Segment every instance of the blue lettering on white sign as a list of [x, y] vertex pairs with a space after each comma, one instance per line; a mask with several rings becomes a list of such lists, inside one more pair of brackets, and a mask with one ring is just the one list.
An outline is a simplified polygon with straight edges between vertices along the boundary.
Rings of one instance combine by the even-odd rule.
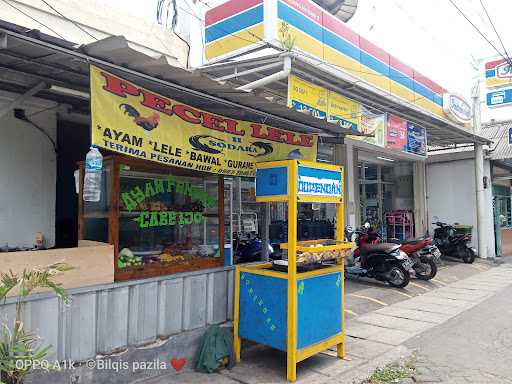
[[340, 183], [310, 182], [312, 181], [300, 181], [299, 179], [298, 186], [298, 193], [309, 194], [336, 195], [341, 195], [341, 187]]
[[314, 168], [302, 166], [299, 166], [298, 173], [298, 194], [307, 195], [311, 195], [329, 197], [341, 197], [343, 193], [342, 188], [342, 176], [341, 171]]

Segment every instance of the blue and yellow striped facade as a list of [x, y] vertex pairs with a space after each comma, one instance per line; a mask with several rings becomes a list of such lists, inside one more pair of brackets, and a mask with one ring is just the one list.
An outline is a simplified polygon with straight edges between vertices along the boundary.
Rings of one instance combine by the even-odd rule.
[[206, 16], [206, 59], [211, 60], [250, 48], [264, 40], [277, 45], [285, 32], [294, 42], [294, 48], [307, 54], [323, 60], [389, 94], [400, 98], [438, 116], [445, 118], [443, 110], [443, 95], [446, 90], [418, 72], [354, 32], [345, 24], [309, 0], [233, 0], [209, 11]]

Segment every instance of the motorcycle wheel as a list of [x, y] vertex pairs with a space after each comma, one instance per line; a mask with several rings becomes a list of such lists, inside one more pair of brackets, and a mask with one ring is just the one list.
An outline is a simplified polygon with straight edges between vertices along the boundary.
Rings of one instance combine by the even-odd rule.
[[403, 266], [399, 264], [393, 264], [388, 274], [389, 277], [387, 281], [392, 287], [403, 288], [409, 284], [410, 278], [409, 272], [405, 270]]
[[416, 264], [414, 270], [415, 268], [416, 277], [421, 280], [425, 280], [425, 281], [433, 279], [436, 276], [437, 272], [437, 266], [434, 260], [432, 259], [423, 259], [425, 260], [421, 260], [421, 266], [416, 266]]
[[476, 256], [472, 249], [471, 249], [467, 247], [463, 250], [462, 259], [465, 262], [463, 263], [472, 264], [474, 261]]

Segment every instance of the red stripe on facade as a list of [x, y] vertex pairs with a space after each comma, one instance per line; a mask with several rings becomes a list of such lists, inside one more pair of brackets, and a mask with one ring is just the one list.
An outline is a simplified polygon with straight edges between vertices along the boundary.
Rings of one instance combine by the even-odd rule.
[[440, 95], [444, 94], [446, 91], [445, 89], [430, 79], [423, 75], [417, 71], [414, 71], [413, 77], [415, 81], [416, 81], [427, 87], [436, 93]]
[[494, 69], [499, 65], [506, 62], [506, 60], [504, 59], [499, 59], [501, 60], [497, 60], [485, 63], [485, 69], [487, 70]]
[[303, 14], [312, 20], [316, 22], [321, 26], [322, 22], [323, 13], [322, 9], [317, 6], [312, 2], [307, 0], [281, 0], [286, 4], [290, 6]]
[[206, 12], [205, 19], [205, 25], [208, 26], [224, 19], [226, 19], [247, 9], [257, 5], [263, 3], [263, 0], [231, 0], [214, 8]]
[[328, 13], [324, 13], [323, 20], [323, 26], [327, 29], [355, 45], [357, 47], [359, 47], [360, 36], [348, 27], [341, 21]]
[[408, 76], [412, 79], [414, 74], [414, 70], [410, 67], [395, 57], [391, 55], [390, 56], [390, 66]]
[[390, 62], [390, 55], [385, 51], [361, 36], [360, 35], [359, 41], [359, 45], [360, 49], [373, 56], [389, 66]]

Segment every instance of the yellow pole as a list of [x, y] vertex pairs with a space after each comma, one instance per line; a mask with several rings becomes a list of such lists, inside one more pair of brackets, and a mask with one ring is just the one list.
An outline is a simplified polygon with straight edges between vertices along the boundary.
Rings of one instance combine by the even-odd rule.
[[234, 302], [234, 333], [233, 344], [235, 359], [236, 363], [239, 363], [241, 359], [241, 342], [238, 331], [239, 329], [239, 307], [240, 285], [240, 267], [241, 266], [237, 265], [235, 271], [235, 279]]
[[[344, 208], [345, 200], [343, 196], [341, 202], [336, 204], [336, 240], [344, 240]], [[342, 271], [341, 292], [342, 301], [341, 306], [341, 325], [342, 333], [345, 334], [345, 323], [344, 286], [345, 282], [344, 273], [344, 257], [341, 260]], [[338, 358], [343, 359], [345, 355], [345, 341], [343, 337], [343, 341], [337, 345], [337, 354]], [[341, 190], [343, 194], [344, 188], [344, 181], [345, 177], [344, 172], [344, 167], [341, 167], [342, 182], [342, 186]]]
[[288, 299], [287, 322], [287, 379], [292, 382], [296, 382], [297, 346], [297, 288], [296, 253], [297, 237], [297, 175], [298, 171], [297, 166], [297, 160], [289, 161], [289, 176], [288, 181], [289, 185], [288, 206]]

